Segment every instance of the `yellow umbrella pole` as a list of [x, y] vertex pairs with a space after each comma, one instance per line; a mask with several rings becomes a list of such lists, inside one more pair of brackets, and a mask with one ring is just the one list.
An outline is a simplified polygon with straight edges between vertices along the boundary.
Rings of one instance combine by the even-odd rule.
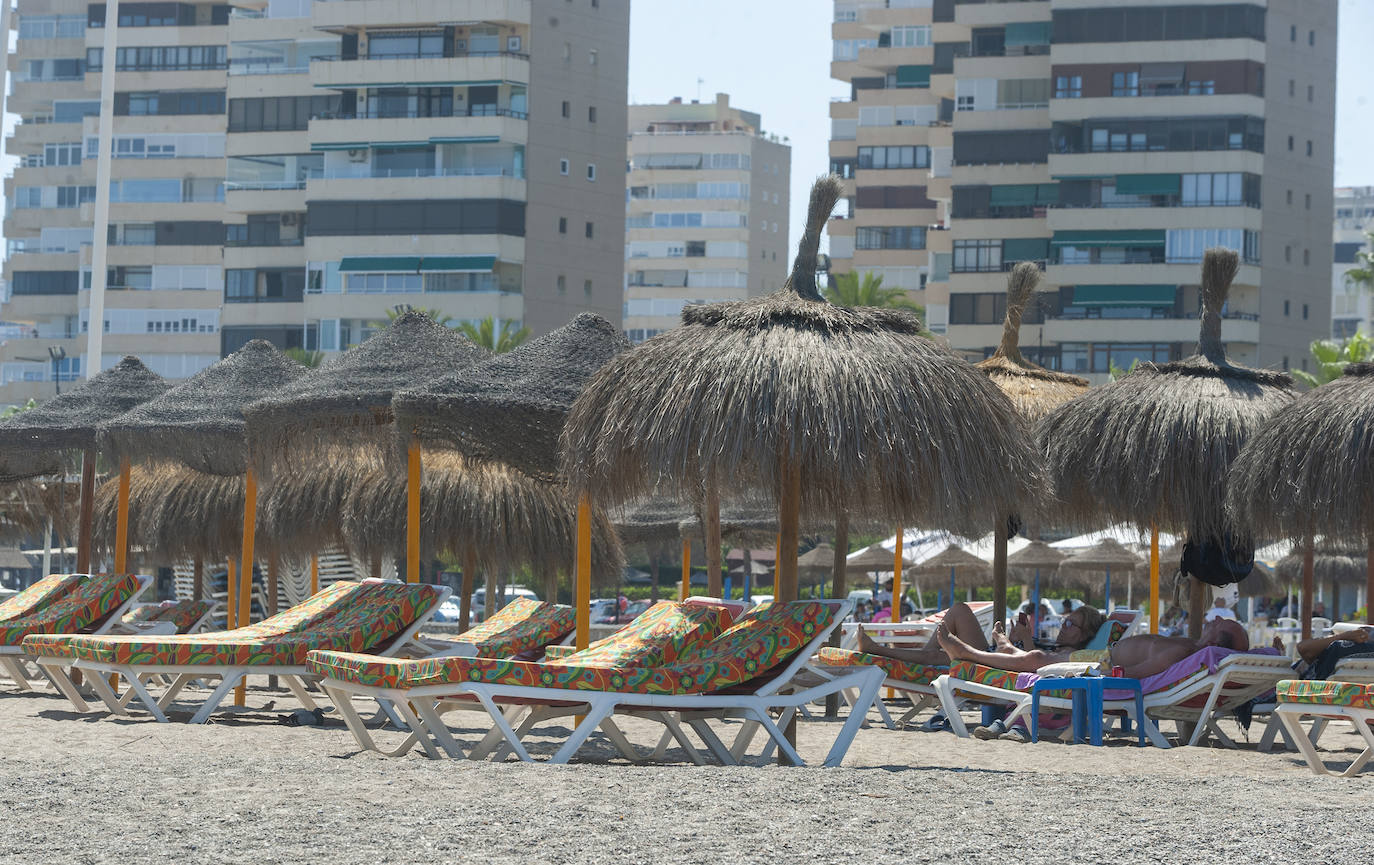
[[1150, 596], [1149, 625], [1151, 634], [1158, 634], [1159, 630], [1160, 608], [1160, 572], [1159, 549], [1159, 535], [1157, 527], [1152, 526], [1151, 530], [1150, 553]]
[[[254, 554], [257, 496], [256, 478], [253, 468], [248, 467], [245, 476], [244, 518], [237, 601], [239, 626], [245, 626], [250, 623], [252, 582], [254, 566]], [[245, 705], [246, 685], [242, 680], [235, 690], [235, 706]]]
[[577, 631], [576, 636], [576, 646], [578, 650], [585, 649], [589, 644], [590, 627], [591, 575], [591, 518], [589, 497], [584, 493], [578, 500], [577, 523], [575, 602]]
[[128, 552], [128, 530], [130, 479], [131, 470], [129, 460], [121, 456], [119, 472], [116, 532], [114, 558], [114, 571], [117, 575], [126, 573]]
[[[894, 569], [892, 595], [891, 610], [889, 617], [889, 623], [895, 623], [901, 620], [901, 607], [900, 600], [902, 588], [903, 545], [904, 537], [904, 528], [900, 527], [897, 529], [894, 553]], [[895, 693], [890, 687], [887, 692], [887, 699], [895, 699]], [[953, 602], [951, 597], [951, 606]]]
[[312, 555], [310, 567], [310, 594], [313, 595], [319, 592], [319, 564], [317, 555]]
[[238, 626], [237, 604], [236, 563], [232, 556], [227, 558], [226, 589], [226, 621], [227, 629], [232, 630]]
[[407, 544], [406, 577], [408, 583], [418, 583], [420, 562], [420, 520], [421, 458], [419, 440], [412, 434], [408, 449], [407, 516]]
[[682, 561], [681, 582], [679, 596], [679, 601], [684, 601], [689, 597], [690, 591], [691, 547], [689, 539], [684, 538], [682, 542]]

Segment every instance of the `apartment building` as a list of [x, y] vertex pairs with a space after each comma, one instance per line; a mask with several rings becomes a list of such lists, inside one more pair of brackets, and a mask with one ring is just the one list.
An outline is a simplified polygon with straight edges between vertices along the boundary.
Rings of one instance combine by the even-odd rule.
[[1369, 233], [1374, 232], [1374, 187], [1337, 187], [1334, 191], [1334, 211], [1333, 236], [1334, 250], [1332, 274], [1332, 310], [1331, 337], [1343, 340], [1358, 332], [1373, 336], [1374, 297], [1368, 288], [1352, 286], [1347, 282], [1346, 273], [1360, 264], [1356, 256], [1357, 251], [1370, 251]]
[[629, 115], [623, 326], [628, 337], [636, 343], [677, 325], [684, 305], [743, 299], [779, 289], [790, 267], [788, 233], [790, 170], [790, 146], [773, 135], [763, 134], [760, 115], [731, 107], [728, 94], [718, 93], [713, 103], [684, 102], [678, 97], [667, 104], [631, 105]]
[[[1322, 277], [1328, 269], [1325, 217], [1333, 168], [1336, 7], [1335, 2], [1164, 3], [1061, 0], [989, 3], [954, 0], [836, 2], [835, 43], [862, 39], [854, 71], [837, 62], [834, 74], [852, 83], [852, 102], [832, 104], [832, 116], [854, 114], [862, 140], [864, 109], [879, 99], [901, 98], [902, 82], [916, 82], [917, 99], [938, 106], [933, 128], [869, 130], [868, 134], [930, 148], [927, 195], [936, 205], [925, 236], [927, 280], [924, 296], [931, 328], [974, 359], [996, 346], [1003, 314], [1004, 271], [1019, 260], [1045, 265], [1043, 291], [1023, 321], [1023, 352], [1045, 365], [1104, 380], [1113, 367], [1181, 358], [1193, 352], [1197, 336], [1199, 264], [1203, 249], [1220, 244], [1240, 251], [1243, 263], [1223, 318], [1223, 337], [1236, 360], [1261, 366], [1302, 368], [1308, 362], [1308, 343], [1326, 334], [1329, 299]], [[862, 201], [863, 190], [889, 178], [859, 161], [854, 174], [856, 227], [875, 218]], [[876, 262], [857, 247], [846, 262], [831, 243], [835, 268], [869, 270]], [[917, 28], [919, 48], [896, 46], [908, 26]], [[832, 159], [853, 146], [834, 140]]]
[[[559, 0], [534, 6], [533, 0], [246, 0], [239, 2], [125, 2], [120, 4], [104, 365], [133, 352], [167, 378], [184, 378], [258, 336], [285, 347], [338, 352], [368, 337], [396, 306], [429, 308], [456, 321], [488, 318], [545, 333], [585, 310], [620, 320], [624, 227], [622, 184], [628, 54], [628, 0]], [[42, 361], [49, 347], [64, 354], [55, 375], [73, 379], [83, 372], [91, 248], [104, 5], [67, 0], [19, 0], [17, 53], [11, 55], [12, 111], [22, 116], [8, 147], [22, 162], [6, 185], [7, 280], [12, 293], [0, 316], [21, 337], [0, 344], [0, 404], [50, 393], [54, 365]]]

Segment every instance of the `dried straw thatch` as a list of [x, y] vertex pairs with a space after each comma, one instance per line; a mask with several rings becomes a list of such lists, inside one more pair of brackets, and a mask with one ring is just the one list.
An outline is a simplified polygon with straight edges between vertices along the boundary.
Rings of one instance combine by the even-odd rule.
[[48, 520], [52, 518], [55, 539], [70, 538], [74, 535], [79, 501], [79, 490], [75, 484], [65, 484], [57, 478], [45, 481], [25, 480], [0, 485], [0, 542], [11, 543], [42, 538], [47, 530]]
[[167, 382], [146, 368], [137, 357], [127, 356], [114, 366], [36, 408], [16, 414], [0, 423], [0, 457], [10, 460], [9, 468], [22, 471], [26, 459], [38, 460], [34, 465], [50, 466], [50, 459], [33, 456], [65, 449], [82, 449], [95, 447], [98, 426], [160, 395], [167, 390]]
[[637, 502], [619, 506], [610, 510], [612, 522], [618, 534], [624, 544], [669, 544], [678, 542], [681, 538], [681, 524], [692, 517], [691, 509], [686, 505], [663, 498], [652, 498]]
[[1094, 545], [1077, 552], [1063, 560], [1060, 564], [1056, 575], [1061, 583], [1071, 583], [1091, 591], [1103, 586], [1105, 577], [1108, 571], [1122, 583], [1146, 561], [1111, 537], [1105, 538]]
[[100, 427], [100, 443], [104, 450], [136, 460], [174, 460], [200, 472], [219, 475], [242, 475], [247, 469], [247, 447], [243, 411], [246, 405], [274, 394], [306, 373], [306, 369], [263, 340], [253, 340], [237, 351], [162, 394]]
[[[466, 461], [455, 452], [426, 452], [420, 493], [422, 557], [444, 552], [459, 554], [472, 550], [481, 569], [509, 573], [528, 566], [538, 578], [553, 573], [571, 573], [574, 564], [577, 521], [577, 505], [564, 486], [527, 477], [514, 468], [495, 463]], [[406, 476], [379, 467], [361, 471], [342, 510], [342, 531], [347, 544], [364, 558], [401, 554], [406, 522]], [[623, 570], [624, 556], [612, 524], [601, 509], [593, 508], [592, 531], [592, 562], [594, 581], [611, 580]]]
[[884, 309], [848, 309], [827, 304], [814, 287], [818, 235], [841, 192], [839, 180], [823, 177], [813, 189], [806, 230], [791, 275], [780, 292], [750, 300], [689, 307], [682, 314], [683, 324], [620, 354], [595, 375], [573, 407], [562, 441], [565, 473], [575, 490], [610, 504], [644, 495], [661, 484], [687, 499], [705, 476], [775, 497], [794, 466], [800, 470], [804, 511], [823, 516], [847, 509], [852, 515], [893, 524], [942, 526], [973, 536], [1017, 511], [1034, 491], [1035, 462], [1010, 402], [976, 369], [923, 336], [920, 321], [908, 312]]
[[[1365, 586], [1367, 572], [1366, 548], [1344, 548], [1333, 544], [1319, 543], [1314, 551], [1313, 564], [1314, 584], [1321, 584], [1334, 582], [1342, 585]], [[1303, 581], [1303, 553], [1301, 549], [1297, 549], [1275, 564], [1275, 576], [1280, 585], [1290, 584], [1301, 585]]]
[[1143, 364], [1120, 380], [1091, 390], [1054, 410], [1040, 422], [1037, 432], [1053, 493], [1062, 519], [1088, 528], [1110, 522], [1127, 522], [1141, 527], [1186, 533], [1199, 540], [1223, 536], [1229, 528], [1223, 505], [1229, 467], [1246, 441], [1278, 409], [1292, 400], [1291, 380], [1286, 374], [1234, 365], [1225, 355], [1221, 339], [1221, 310], [1239, 264], [1234, 250], [1208, 249], [1202, 268], [1203, 308], [1199, 354], [1181, 361], [1157, 365]]
[[1038, 570], [1044, 575], [1054, 573], [1061, 562], [1068, 558], [1068, 555], [1042, 541], [1037, 540], [1018, 551], [1009, 555], [1007, 561], [1009, 571], [1029, 576]]
[[311, 471], [317, 466], [318, 453], [328, 446], [346, 442], [381, 460], [390, 441], [392, 417], [391, 400], [398, 390], [429, 382], [471, 365], [489, 356], [484, 350], [420, 312], [410, 311], [398, 317], [384, 330], [282, 388], [276, 394], [253, 403], [245, 411], [250, 451], [256, 467], [265, 474], [277, 468]]
[[823, 570], [827, 572], [833, 570], [835, 549], [828, 543], [822, 542], [798, 558], [798, 567], [804, 569]]
[[959, 588], [970, 588], [985, 585], [990, 581], [992, 574], [992, 564], [951, 543], [944, 550], [928, 559], [912, 566], [907, 571], [914, 577], [934, 578], [936, 585], [941, 585], [940, 581], [949, 579], [953, 574], [954, 584]]
[[353, 494], [361, 478], [375, 467], [354, 449], [334, 445], [318, 452], [311, 471], [298, 471], [278, 477], [260, 493], [258, 504], [259, 521], [271, 526], [280, 547], [293, 561], [301, 561], [313, 554], [335, 547], [346, 547], [341, 521], [345, 504]]
[[[722, 506], [719, 515], [722, 541], [734, 545], [772, 545], [776, 543], [779, 526], [777, 509], [758, 506], [754, 504], [737, 503]], [[682, 537], [694, 539], [706, 539], [702, 512], [698, 510], [686, 517], [678, 524]]]
[[489, 460], [510, 465], [533, 477], [554, 481], [558, 474], [558, 442], [570, 407], [592, 375], [629, 344], [617, 328], [599, 316], [582, 312], [567, 325], [515, 349], [457, 373], [398, 393], [393, 401], [397, 432], [403, 451], [412, 431], [427, 447], [454, 448], [470, 461]]
[[[176, 463], [163, 462], [150, 465], [132, 467], [130, 474], [129, 517], [130, 544], [144, 549], [153, 560], [168, 564], [183, 558], [201, 557], [212, 562], [240, 555], [243, 527], [244, 477], [203, 473]], [[94, 549], [108, 551], [114, 547], [118, 480], [112, 479], [96, 488], [93, 534]], [[258, 552], [266, 554], [276, 546], [271, 535], [272, 526], [259, 510], [257, 522]]]
[[[851, 574], [879, 572], [890, 572], [894, 570], [895, 560], [895, 552], [887, 549], [878, 544], [874, 544], [847, 560], [846, 570]], [[904, 553], [904, 568], [909, 566], [910, 560]]]
[[1236, 460], [1230, 475], [1229, 504], [1236, 522], [1264, 538], [1290, 538], [1298, 542], [1319, 534], [1362, 545], [1374, 534], [1374, 363], [1349, 364], [1341, 378], [1307, 392], [1273, 414], [1262, 429], [1254, 433]]
[[1021, 416], [1032, 422], [1039, 420], [1051, 410], [1086, 391], [1090, 382], [1077, 376], [1046, 369], [1023, 358], [1018, 347], [1022, 315], [1040, 280], [1039, 267], [1031, 262], [1019, 262], [1008, 275], [1006, 309], [1001, 342], [992, 355], [974, 365], [984, 371], [1011, 401]]

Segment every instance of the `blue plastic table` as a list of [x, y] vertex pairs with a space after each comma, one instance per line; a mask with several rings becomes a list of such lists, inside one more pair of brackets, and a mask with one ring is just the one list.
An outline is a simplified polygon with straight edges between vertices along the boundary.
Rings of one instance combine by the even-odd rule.
[[1102, 745], [1104, 691], [1133, 691], [1135, 696], [1139, 746], [1145, 746], [1143, 694], [1138, 678], [1086, 677], [1042, 678], [1033, 684], [1030, 728], [1032, 742], [1038, 741], [1040, 694], [1048, 692], [1070, 692], [1072, 696], [1073, 743], [1090, 740], [1091, 745]]

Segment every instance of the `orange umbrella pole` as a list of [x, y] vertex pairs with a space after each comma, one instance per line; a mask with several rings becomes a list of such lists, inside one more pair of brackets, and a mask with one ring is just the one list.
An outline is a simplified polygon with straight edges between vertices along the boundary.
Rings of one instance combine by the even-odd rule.
[[685, 600], [689, 597], [690, 591], [691, 547], [690, 540], [684, 538], [682, 542], [682, 561], [681, 582], [679, 596], [680, 601]]
[[227, 560], [226, 587], [226, 624], [228, 629], [232, 630], [238, 626], [237, 602], [236, 561], [230, 556]]
[[127, 572], [129, 502], [131, 469], [129, 460], [125, 457], [121, 457], [119, 471], [116, 533], [114, 557], [114, 573], [123, 574]]
[[412, 434], [408, 449], [407, 516], [407, 541], [406, 578], [409, 583], [420, 583], [419, 573], [420, 561], [420, 520], [421, 462], [420, 446], [417, 438]]
[[575, 587], [576, 603], [576, 646], [578, 650], [585, 649], [589, 644], [590, 631], [591, 571], [591, 527], [590, 498], [584, 493], [578, 500], [577, 521], [576, 571]]
[[[901, 605], [903, 554], [904, 529], [900, 526], [897, 530], [894, 554], [894, 565], [891, 612], [889, 622], [894, 623], [901, 621]], [[953, 606], [953, 596], [949, 601]]]
[[1160, 613], [1160, 572], [1159, 549], [1159, 535], [1157, 527], [1151, 527], [1150, 555], [1149, 563], [1150, 569], [1150, 596], [1149, 625], [1151, 634], [1158, 634], [1161, 614]]
[[319, 563], [317, 555], [312, 555], [310, 566], [310, 594], [313, 595], [319, 592]]

